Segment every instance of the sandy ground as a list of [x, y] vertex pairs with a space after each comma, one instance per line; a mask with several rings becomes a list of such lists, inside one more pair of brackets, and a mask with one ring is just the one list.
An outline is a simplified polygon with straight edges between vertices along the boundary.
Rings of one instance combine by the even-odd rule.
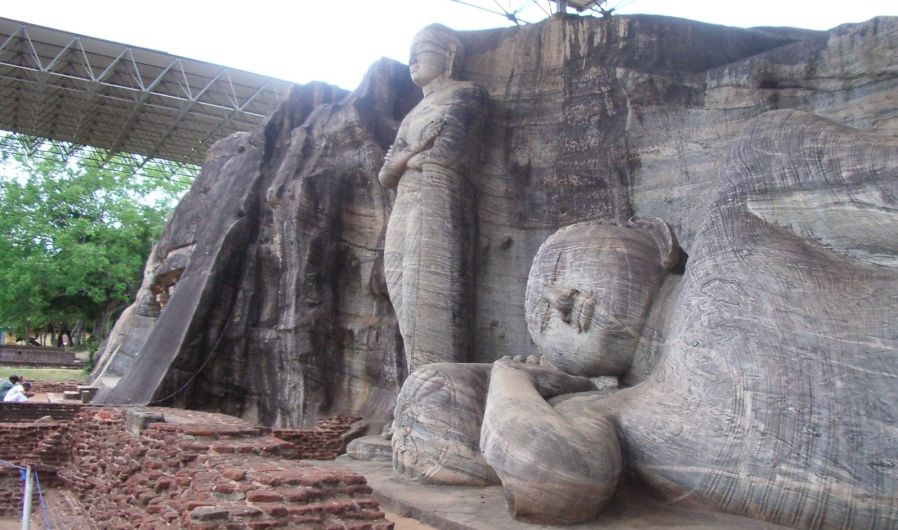
[[[50, 523], [49, 527], [58, 530], [91, 530], [97, 527], [91, 521], [85, 518], [80, 505], [74, 494], [66, 490], [58, 488], [49, 488], [44, 491], [45, 504]], [[43, 523], [43, 515], [35, 495], [30, 528], [34, 530], [48, 528]], [[0, 517], [0, 530], [19, 530], [22, 526], [20, 516]]]
[[[414, 519], [403, 517], [391, 512], [385, 511], [386, 519], [395, 523], [394, 530], [436, 530], [436, 528], [423, 523]], [[5, 530], [4, 527], [0, 527], [0, 530]]]
[[[396, 478], [390, 462], [360, 461], [341, 456], [331, 466], [347, 468], [365, 476], [383, 510], [391, 510], [393, 514], [408, 514], [426, 525], [404, 527], [397, 524], [395, 528], [468, 528], [480, 530], [534, 530], [547, 527], [528, 524], [512, 519], [507, 512], [505, 499], [500, 485], [481, 488], [458, 486], [438, 486], [409, 483]], [[583, 524], [565, 527], [566, 530], [668, 530], [672, 528], [684, 530], [785, 530], [785, 527], [749, 518], [693, 509], [653, 498], [634, 488], [623, 488], [607, 510], [594, 520]]]
[[[21, 530], [21, 518], [12, 518], [4, 517], [0, 519], [0, 530]], [[44, 528], [40, 522], [32, 520], [32, 525], [31, 523], [30, 528], [36, 530]]]

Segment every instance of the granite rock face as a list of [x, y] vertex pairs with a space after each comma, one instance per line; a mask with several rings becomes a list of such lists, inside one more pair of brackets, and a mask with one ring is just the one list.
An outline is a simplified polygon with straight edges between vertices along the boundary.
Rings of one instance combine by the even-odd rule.
[[[622, 391], [597, 407], [615, 416], [631, 465], [647, 483], [671, 496], [684, 495], [695, 502], [796, 527], [886, 528], [894, 525], [898, 501], [898, 479], [892, 467], [898, 436], [895, 431], [898, 363], [898, 331], [894, 325], [898, 287], [898, 139], [842, 126], [807, 113], [779, 110], [756, 119], [737, 140], [724, 164], [718, 195], [698, 233], [678, 293], [668, 299], [653, 326], [666, 334], [658, 364], [644, 383]], [[572, 400], [558, 407], [583, 405]]]
[[[353, 94], [320, 83], [296, 88], [259, 131], [230, 137], [212, 147], [200, 176], [177, 208], [151, 258], [142, 292], [114, 333], [116, 350], [106, 351], [100, 402], [161, 402], [230, 413], [270, 425], [310, 425], [319, 415], [340, 410], [363, 412], [382, 418], [388, 416], [404, 374], [405, 357], [383, 279], [382, 241], [392, 199], [375, 178], [400, 119], [421, 96], [401, 64], [385, 61], [374, 66], [364, 84]], [[164, 286], [166, 302], [160, 312], [157, 291], [166, 278], [174, 279]], [[143, 321], [156, 318], [148, 334]]]
[[[735, 176], [733, 158], [764, 121], [754, 120], [769, 110], [797, 109], [869, 132], [874, 139], [898, 136], [898, 21], [887, 17], [823, 32], [788, 29], [735, 29], [664, 17], [638, 16], [603, 20], [569, 17], [525, 27], [460, 34], [466, 53], [459, 79], [485, 87], [490, 99], [477, 166], [468, 176], [476, 193], [470, 342], [455, 359], [488, 364], [503, 356], [539, 353], [529, 334], [524, 302], [529, 271], [539, 246], [558, 228], [590, 220], [625, 223], [633, 216], [664, 219], [688, 257], [685, 274], [663, 284], [647, 314], [636, 353], [619, 382], [626, 387], [670, 373], [665, 362], [677, 341], [701, 341], [683, 330], [696, 299], [676, 305], [686, 280], [698, 281], [697, 255], [709, 265], [718, 263], [706, 249], [716, 244], [748, 244], [708, 235], [729, 196], [761, 175], [753, 166]], [[231, 413], [269, 425], [309, 425], [321, 414], [355, 412], [387, 422], [406, 370], [402, 341], [383, 277], [383, 240], [394, 197], [377, 182], [377, 174], [401, 120], [421, 97], [401, 65], [385, 62], [375, 66], [366, 82], [351, 95], [325, 86], [299, 87], [259, 131], [226, 139], [212, 149], [203, 172], [174, 215], [150, 261], [139, 299], [117, 326], [115, 346], [106, 351], [101, 402], [153, 401]], [[745, 195], [740, 211], [773, 232], [787, 230], [802, 241], [815, 241], [843, 257], [868, 264], [819, 278], [870, 292], [863, 278], [879, 278], [891, 264], [890, 236], [867, 239], [862, 247], [845, 243], [881, 231], [854, 230], [857, 212], [842, 207], [844, 193], [814, 195], [792, 185], [780, 191]], [[857, 334], [821, 346], [836, 351], [853, 341], [868, 342], [885, 354], [866, 369], [887, 378], [895, 375], [894, 344], [884, 331], [862, 332], [844, 312], [821, 317], [815, 326]], [[851, 197], [873, 205], [862, 214], [865, 223], [894, 228], [876, 190]], [[727, 497], [728, 488], [711, 485], [702, 500], [731, 511], [745, 511]], [[626, 445], [622, 453], [641, 470], [656, 465], [658, 454], [634, 452]], [[809, 420], [789, 444], [813, 442], [823, 423]], [[678, 493], [687, 479], [655, 474], [657, 489]], [[822, 379], [802, 382], [808, 392], [826, 392], [837, 383]], [[812, 335], [780, 332], [776, 341], [803, 345]], [[895, 296], [886, 281], [874, 293], [886, 308]], [[639, 417], [632, 430], [649, 436], [656, 419]], [[487, 464], [477, 461], [483, 483], [496, 480]], [[779, 348], [798, 362], [806, 350]], [[819, 228], [820, 206], [827, 210], [828, 229]], [[739, 289], [724, 281], [707, 285], [707, 289]], [[683, 425], [680, 414], [659, 432]], [[828, 408], [806, 413], [834, 419]], [[803, 246], [771, 253], [811, 252]], [[657, 402], [680, 403], [659, 392]], [[889, 473], [886, 462], [870, 472]], [[768, 383], [788, 387], [790, 378]], [[882, 406], [875, 400], [858, 408]], [[724, 330], [729, 322], [710, 322]]]

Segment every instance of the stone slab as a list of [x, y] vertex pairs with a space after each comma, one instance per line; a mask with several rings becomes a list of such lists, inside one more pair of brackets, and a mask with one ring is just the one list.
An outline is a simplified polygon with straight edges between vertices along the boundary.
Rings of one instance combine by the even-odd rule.
[[88, 386], [80, 385], [77, 387], [80, 394], [80, 398], [82, 402], [86, 404], [91, 402], [98, 391], [98, 387], [92, 386]]
[[[406, 483], [395, 477], [389, 462], [361, 461], [342, 456], [335, 461], [312, 461], [315, 466], [347, 468], [366, 477], [375, 497], [385, 509], [405, 517], [409, 517], [445, 530], [533, 530], [537, 528], [563, 528], [528, 524], [515, 521], [506, 513], [504, 496], [499, 486], [482, 488], [453, 486], [432, 486]], [[785, 527], [749, 518], [692, 509], [663, 502], [632, 490], [627, 490], [615, 498], [609, 508], [591, 523], [562, 527], [570, 530], [617, 529], [721, 529], [781, 530]]]
[[364, 460], [369, 461], [373, 460], [390, 463], [392, 460], [392, 446], [391, 441], [379, 435], [372, 435], [358, 438], [348, 443], [346, 451], [347, 456], [355, 460]]
[[160, 413], [136, 409], [128, 409], [125, 414], [125, 429], [136, 437], [140, 437], [140, 432], [147, 428], [152, 423], [165, 423], [165, 416]]

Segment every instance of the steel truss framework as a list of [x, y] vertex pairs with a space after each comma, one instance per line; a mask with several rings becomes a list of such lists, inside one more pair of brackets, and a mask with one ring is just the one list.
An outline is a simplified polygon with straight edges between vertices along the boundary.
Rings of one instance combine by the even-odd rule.
[[[0, 17], [0, 129], [23, 134], [0, 136], [0, 145], [10, 148], [19, 146], [36, 154], [42, 151], [34, 146], [41, 141], [23, 135], [71, 144], [63, 150], [73, 155], [104, 152], [97, 164], [104, 164], [115, 154], [127, 153], [136, 170], [152, 158], [170, 161], [174, 172], [181, 172], [202, 163], [207, 149], [212, 143], [234, 132], [249, 130], [262, 121], [289, 88], [289, 82], [164, 53], [70, 33]], [[86, 145], [101, 147], [103, 151], [78, 148]]]
[[28, 157], [67, 161], [74, 159], [80, 160], [88, 166], [110, 168], [145, 177], [171, 179], [189, 183], [199, 174], [200, 166], [194, 164], [144, 156], [125, 152], [113, 153], [105, 149], [62, 141], [30, 136], [19, 133], [0, 131], [0, 160], [6, 155], [20, 154]]
[[[573, 8], [577, 13], [598, 14], [609, 17], [616, 7], [608, 7], [608, 0], [450, 0], [456, 3], [501, 16], [519, 25], [532, 23], [545, 17], [550, 17], [554, 13], [567, 13], [569, 8]], [[633, 0], [620, 0], [614, 5], [620, 5]]]

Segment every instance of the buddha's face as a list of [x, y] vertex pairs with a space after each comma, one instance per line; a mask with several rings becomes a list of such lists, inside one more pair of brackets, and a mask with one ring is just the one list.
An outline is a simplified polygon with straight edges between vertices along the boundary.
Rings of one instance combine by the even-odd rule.
[[449, 77], [449, 72], [451, 60], [449, 46], [438, 34], [428, 31], [423, 31], [416, 36], [412, 44], [409, 65], [411, 78], [416, 85], [424, 87], [436, 79]]
[[547, 284], [543, 290], [542, 301], [535, 310], [539, 321], [538, 336], [534, 339], [544, 357], [567, 373], [589, 377], [623, 374], [629, 367], [638, 342], [640, 325], [633, 317], [643, 316], [628, 314], [630, 303], [621, 303], [621, 297], [633, 296], [634, 292], [621, 292], [618, 282], [619, 278], [600, 276], [596, 277], [600, 282], [589, 281], [581, 277], [563, 275], [558, 278], [556, 283]]
[[527, 321], [531, 336], [544, 357], [567, 373], [589, 377], [622, 375], [631, 365], [651, 302], [663, 279], [665, 272], [659, 263], [657, 248], [649, 236], [632, 229], [613, 226], [584, 227], [584, 228], [547, 241], [534, 261], [527, 290]]

